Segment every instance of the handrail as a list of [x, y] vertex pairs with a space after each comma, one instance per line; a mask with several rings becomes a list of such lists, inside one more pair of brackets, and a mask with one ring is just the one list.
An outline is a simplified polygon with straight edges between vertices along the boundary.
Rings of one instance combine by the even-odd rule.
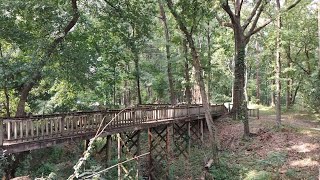
[[[157, 123], [167, 121], [171, 121], [193, 117], [198, 117], [204, 114], [204, 109], [202, 105], [183, 106], [179, 105], [177, 106], [167, 105], [165, 106], [159, 105], [157, 106], [128, 108], [124, 110], [123, 109], [119, 115], [120, 110], [109, 110], [85, 112], [74, 112], [49, 115], [40, 115], [21, 118], [4, 118], [0, 119], [0, 146], [4, 146], [9, 143], [34, 142], [34, 141], [58, 138], [67, 138], [72, 136], [89, 134], [95, 133], [101, 123], [104, 125], [108, 123], [114, 116], [116, 119], [112, 121], [106, 130], [107, 131], [129, 127], [135, 127], [144, 124]], [[211, 105], [211, 111], [218, 112], [225, 112], [226, 110], [225, 105]], [[104, 121], [102, 120], [106, 117]]]

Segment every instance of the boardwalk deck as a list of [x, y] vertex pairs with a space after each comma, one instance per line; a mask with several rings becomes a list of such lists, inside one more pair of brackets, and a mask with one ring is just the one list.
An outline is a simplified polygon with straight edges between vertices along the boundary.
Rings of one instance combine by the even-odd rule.
[[[200, 105], [181, 105], [177, 106], [163, 105], [153, 105], [149, 106], [141, 106], [133, 108], [121, 110], [113, 110], [71, 113], [51, 115], [37, 116], [21, 118], [0, 119], [0, 142], [0, 149], [6, 150], [6, 153], [13, 153], [36, 149], [53, 146], [57, 144], [75, 141], [81, 139], [90, 139], [95, 135], [100, 126], [104, 126], [109, 123], [102, 136], [119, 133], [155, 127], [165, 124], [175, 123], [181, 121], [195, 120], [204, 118], [204, 108]], [[227, 112], [227, 110], [224, 105], [211, 105], [211, 111], [214, 116], [219, 116]]]

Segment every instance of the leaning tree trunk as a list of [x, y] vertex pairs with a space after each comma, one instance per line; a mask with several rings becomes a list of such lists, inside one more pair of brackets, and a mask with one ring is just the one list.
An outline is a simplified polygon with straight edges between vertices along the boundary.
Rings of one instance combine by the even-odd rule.
[[198, 85], [199, 85], [202, 102], [204, 108], [206, 120], [206, 122], [208, 126], [210, 138], [210, 143], [212, 147], [212, 152], [215, 163], [219, 162], [218, 161], [218, 156], [217, 152], [218, 148], [218, 136], [217, 131], [213, 123], [213, 119], [211, 115], [211, 109], [208, 100], [207, 94], [205, 90], [205, 87], [204, 78], [202, 74], [203, 70], [202, 70], [199, 56], [194, 45], [194, 41], [190, 35], [189, 37], [187, 37], [191, 51], [193, 61], [193, 65], [195, 69], [195, 74], [197, 81]]
[[34, 85], [34, 83], [30, 82], [32, 83], [26, 83], [22, 88], [20, 92], [20, 95], [18, 104], [15, 116], [18, 117], [26, 116], [25, 115], [25, 108], [28, 96], [30, 92]]

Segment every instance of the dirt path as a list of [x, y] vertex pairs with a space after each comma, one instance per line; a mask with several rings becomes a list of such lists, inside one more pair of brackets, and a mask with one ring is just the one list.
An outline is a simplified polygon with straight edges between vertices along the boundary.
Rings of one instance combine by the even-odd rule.
[[259, 179], [262, 173], [264, 179], [319, 179], [320, 157], [320, 122], [305, 119], [299, 114], [282, 115], [283, 128], [279, 129], [274, 127], [275, 121], [275, 116], [270, 115], [266, 116], [262, 116], [259, 120], [255, 119], [251, 119], [250, 122], [251, 132], [257, 135], [249, 141], [244, 141], [242, 138], [243, 125], [241, 123], [229, 120], [223, 120], [218, 123], [218, 128], [220, 132], [221, 148], [231, 154], [231, 158], [230, 165], [238, 164], [242, 165], [248, 170], [243, 175], [243, 179], [253, 177], [252, 179]]

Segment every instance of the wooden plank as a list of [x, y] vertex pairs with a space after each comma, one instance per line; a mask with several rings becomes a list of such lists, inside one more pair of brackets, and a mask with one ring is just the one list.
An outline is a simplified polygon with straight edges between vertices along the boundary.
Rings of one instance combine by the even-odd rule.
[[39, 122], [41, 121], [37, 120], [36, 123], [36, 135], [39, 140]]
[[31, 120], [30, 123], [31, 137], [33, 140], [34, 136], [34, 121]]
[[9, 121], [7, 123], [7, 134], [8, 132], [7, 136], [7, 140], [11, 140], [11, 125]]
[[20, 138], [23, 139], [23, 132], [24, 122], [22, 121], [20, 121]]
[[17, 127], [18, 126], [18, 122], [16, 121], [14, 121], [14, 139], [18, 139], [17, 138], [18, 131], [17, 133], [18, 130]]

